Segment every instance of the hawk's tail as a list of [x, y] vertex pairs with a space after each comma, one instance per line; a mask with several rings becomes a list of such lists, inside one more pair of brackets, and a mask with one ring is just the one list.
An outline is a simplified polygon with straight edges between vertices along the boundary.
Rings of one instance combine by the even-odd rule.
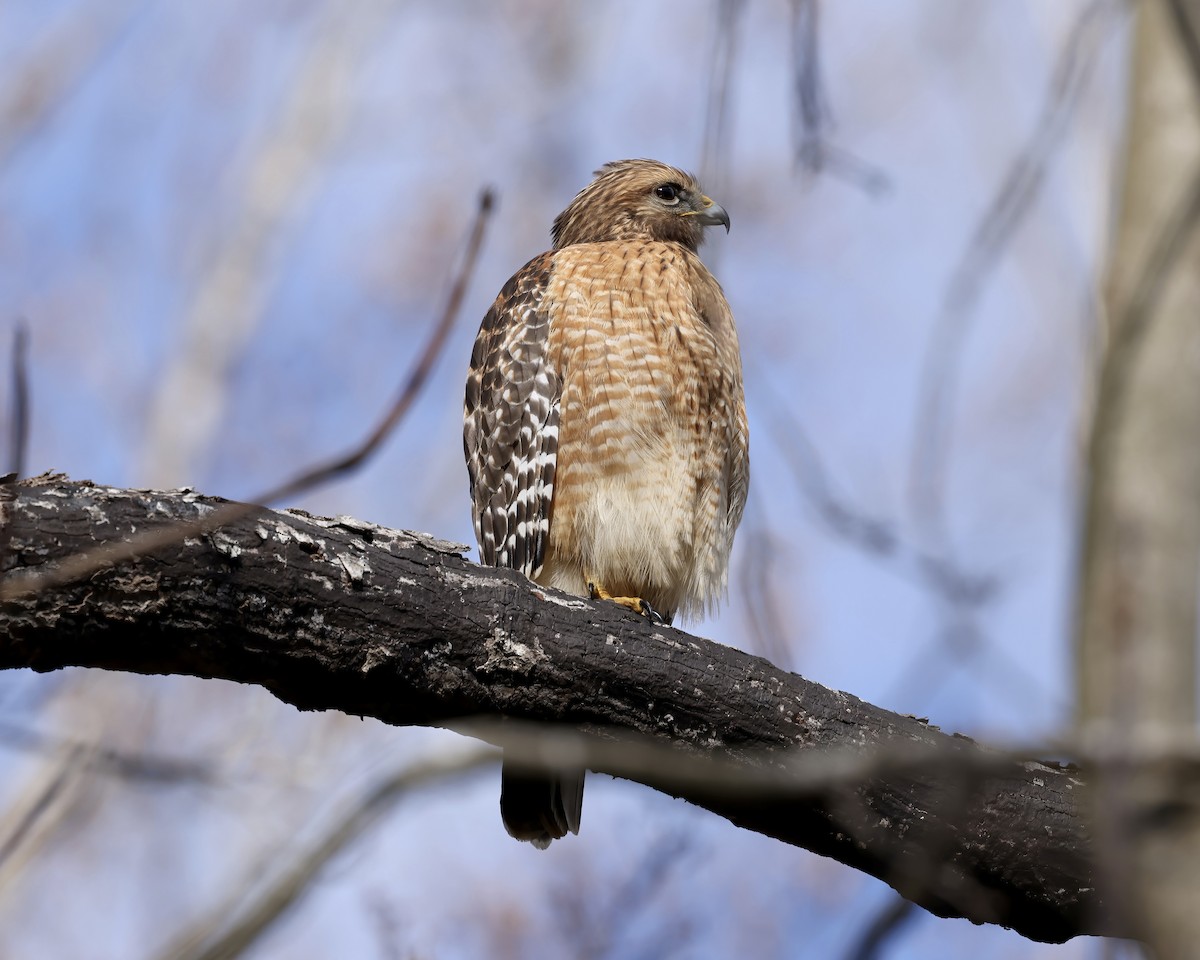
[[552, 840], [562, 838], [568, 831], [577, 834], [579, 830], [586, 769], [549, 772], [506, 762], [502, 763], [501, 812], [506, 829], [514, 838], [531, 842], [540, 849], [547, 848]]

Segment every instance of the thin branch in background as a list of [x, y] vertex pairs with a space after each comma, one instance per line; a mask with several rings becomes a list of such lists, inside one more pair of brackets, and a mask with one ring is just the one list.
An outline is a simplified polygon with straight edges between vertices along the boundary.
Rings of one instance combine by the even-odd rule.
[[95, 809], [94, 774], [100, 774], [155, 787], [213, 782], [208, 766], [197, 762], [131, 754], [92, 743], [55, 738], [10, 724], [0, 722], [0, 745], [23, 751], [44, 754], [47, 760], [36, 772], [34, 780], [0, 818], [0, 891], [19, 883], [33, 860], [50, 845], [61, 841], [65, 829], [89, 817]]
[[783, 548], [777, 543], [770, 530], [765, 524], [756, 522], [740, 536], [745, 551], [738, 569], [738, 584], [745, 606], [745, 615], [750, 631], [750, 648], [777, 666], [787, 669], [794, 663], [793, 640], [788, 621], [780, 612], [776, 592], [772, 587], [772, 574]]
[[216, 780], [210, 765], [204, 762], [143, 754], [132, 754], [94, 744], [54, 737], [40, 732], [0, 721], [0, 746], [29, 753], [54, 754], [69, 752], [87, 751], [86, 761], [95, 771], [125, 780], [156, 785], [183, 783], [209, 784]]
[[644, 853], [632, 874], [613, 889], [608, 911], [613, 919], [631, 916], [663, 888], [670, 873], [678, 869], [694, 848], [693, 834], [681, 827], [657, 838]]
[[28, 344], [28, 334], [24, 323], [19, 320], [15, 326], [11, 356], [11, 383], [7, 471], [0, 476], [0, 566], [4, 565], [9, 548], [11, 535], [10, 525], [6, 523], [6, 505], [16, 498], [16, 483], [20, 478], [25, 460], [29, 429], [30, 406], [27, 368]]
[[889, 521], [869, 515], [849, 505], [832, 490], [827, 472], [807, 432], [791, 412], [782, 395], [772, 389], [767, 378], [756, 378], [756, 389], [771, 393], [771, 402], [764, 408], [769, 410], [768, 428], [786, 459], [801, 492], [830, 531], [866, 553], [887, 557], [895, 555], [899, 549], [898, 537]]
[[704, 125], [701, 172], [703, 181], [710, 192], [719, 197], [727, 172], [729, 133], [729, 96], [736, 57], [739, 22], [745, 8], [745, 0], [716, 0], [716, 22], [712, 55], [710, 59], [709, 83]]
[[827, 796], [902, 777], [925, 779], [959, 777], [975, 782], [981, 778], [1012, 776], [1014, 763], [1064, 768], [1058, 760], [1040, 760], [1038, 756], [1067, 757], [1092, 769], [1119, 764], [1127, 766], [1151, 765], [1167, 758], [1200, 768], [1200, 739], [1160, 735], [1132, 736], [1126, 731], [1099, 730], [1083, 737], [982, 746], [961, 734], [940, 743], [893, 740], [883, 744], [848, 743], [813, 750], [805, 745], [783, 750], [747, 747], [735, 755], [688, 753], [658, 738], [619, 727], [597, 725], [585, 731], [557, 723], [472, 716], [443, 723], [444, 728], [502, 747], [506, 756], [551, 770], [569, 770], [584, 767], [638, 782], [651, 782], [659, 791], [704, 792], [706, 796], [766, 802]]
[[983, 686], [990, 685], [1005, 693], [1005, 701], [1014, 705], [1026, 717], [1032, 716], [1050, 700], [1044, 681], [1014, 658], [1003, 645], [992, 641], [969, 612], [949, 610], [949, 621], [908, 659], [904, 669], [891, 686], [889, 695], [880, 699], [884, 702], [895, 702], [904, 697], [911, 698], [914, 691], [919, 691], [921, 701], [927, 703], [959, 672], [969, 670], [972, 681]]
[[863, 929], [859, 938], [846, 954], [847, 960], [878, 960], [891, 941], [895, 939], [905, 926], [918, 916], [916, 904], [896, 895], [884, 908], [877, 913]]
[[1200, 10], [1197, 10], [1195, 0], [1167, 0], [1167, 8], [1174, 22], [1192, 80], [1199, 93], [1200, 91]]
[[403, 926], [399, 910], [386, 893], [377, 890], [366, 898], [365, 906], [373, 922], [378, 953], [386, 960], [416, 960], [416, 954], [410, 950], [405, 950], [402, 944], [402, 934]]
[[[939, 629], [918, 648], [908, 655], [901, 670], [891, 683], [886, 694], [880, 698], [884, 704], [918, 700], [927, 705], [969, 661], [973, 654], [978, 654], [983, 635], [971, 618], [956, 618]], [[989, 675], [982, 673], [972, 678], [976, 680]]]
[[310, 891], [319, 872], [333, 858], [364, 833], [412, 790], [498, 762], [498, 754], [493, 748], [474, 748], [449, 756], [413, 764], [381, 780], [373, 789], [349, 802], [316, 841], [304, 847], [259, 889], [255, 881], [237, 887], [217, 906], [182, 932], [160, 954], [161, 960], [231, 960], [249, 949]]
[[23, 321], [17, 321], [14, 332], [11, 359], [11, 384], [8, 456], [6, 471], [14, 480], [19, 479], [23, 472], [29, 435], [30, 405], [28, 374], [28, 349], [29, 337], [27, 327]]
[[86, 821], [95, 811], [94, 779], [89, 775], [95, 750], [91, 744], [63, 750], [53, 761], [40, 767], [33, 782], [27, 784], [21, 795], [5, 809], [0, 817], [0, 891], [11, 889], [27, 878], [29, 864], [50, 846], [60, 840], [66, 827]]
[[138, 17], [151, 5], [142, 0], [124, 4], [114, 2], [85, 6], [72, 16], [63, 18], [63, 27], [57, 30], [19, 66], [24, 71], [13, 78], [8, 76], [0, 92], [0, 169], [9, 164], [20, 151], [36, 140], [38, 134], [87, 86], [87, 82], [121, 45], [135, 25]]
[[1132, 940], [1123, 940], [1116, 938], [1103, 938], [1097, 946], [1098, 957], [1102, 960], [1152, 960], [1147, 948]]
[[896, 530], [896, 524], [860, 509], [835, 490], [829, 479], [827, 471], [807, 433], [792, 413], [785, 399], [771, 387], [769, 377], [755, 377], [756, 389], [770, 395], [770, 402], [761, 407], [769, 411], [767, 427], [791, 470], [801, 493], [810, 503], [826, 527], [837, 536], [865, 553], [890, 562], [908, 576], [930, 588], [932, 592], [956, 610], [978, 610], [994, 601], [1001, 592], [1002, 584], [998, 574], [969, 571], [950, 556], [928, 553], [907, 543]]
[[881, 196], [891, 189], [890, 180], [883, 171], [833, 144], [829, 137], [833, 122], [821, 73], [819, 53], [819, 0], [792, 0], [791, 36], [794, 79], [793, 140], [793, 156], [796, 167], [811, 175], [827, 173], [840, 177], [873, 196]]
[[635, 918], [639, 911], [656, 919], [658, 930], [644, 934], [637, 945], [616, 943], [610, 955], [615, 960], [669, 960], [673, 957], [689, 954], [695, 934], [695, 925], [686, 917], [663, 912], [655, 900], [669, 884], [672, 873], [678, 875], [692, 849], [694, 835], [681, 827], [656, 842], [644, 855], [635, 874], [620, 886], [609, 907], [611, 921], [616, 927], [622, 923], [622, 918]]
[[248, 502], [232, 502], [216, 509], [201, 519], [155, 528], [126, 540], [74, 555], [45, 573], [5, 582], [0, 588], [0, 599], [14, 599], [50, 589], [180, 542], [198, 534], [208, 533], [258, 510], [262, 505], [298, 495], [360, 467], [401, 423], [427, 381], [442, 351], [455, 321], [476, 266], [488, 223], [495, 206], [494, 192], [486, 187], [481, 194], [461, 265], [451, 285], [444, 308], [427, 341], [388, 411], [361, 444], [348, 453], [303, 471]]
[[[233, 217], [215, 221], [219, 234], [196, 274], [176, 335], [178, 343], [163, 366], [151, 401], [138, 472], [151, 486], [173, 485], [196, 474], [197, 461], [220, 442], [220, 426], [230, 407], [230, 376], [267, 313], [266, 305], [272, 288], [281, 282], [283, 262], [275, 255], [280, 239], [313, 201], [353, 112], [355, 78], [396, 9], [388, 0], [357, 2], [350, 17], [337, 2], [300, 4], [310, 37], [300, 57], [279, 60], [294, 66], [280, 96], [243, 148], [242, 161], [230, 167], [230, 183], [221, 202]], [[186, 201], [177, 208], [179, 216], [192, 225], [198, 216], [193, 203]]]
[[1100, 48], [1129, 12], [1126, 0], [1094, 0], [1081, 11], [1058, 58], [1041, 112], [1029, 141], [1016, 158], [985, 211], [951, 277], [932, 331], [923, 366], [916, 412], [909, 496], [914, 519], [927, 540], [945, 542], [945, 486], [949, 449], [949, 424], [963, 344], [970, 330], [973, 313], [988, 279], [999, 265], [1006, 248], [1040, 192], [1051, 158], [1064, 136], [1097, 61]]
[[792, 47], [795, 76], [795, 105], [798, 121], [795, 132], [797, 151], [806, 140], [819, 140], [832, 124], [832, 117], [821, 79], [819, 57], [819, 0], [792, 0]]
[[[1000, 646], [991, 642], [976, 622], [979, 613], [1002, 595], [1005, 581], [998, 573], [969, 570], [951, 555], [928, 552], [905, 540], [896, 529], [896, 524], [858, 508], [833, 488], [825, 467], [809, 437], [766, 376], [755, 377], [756, 388], [770, 395], [768, 428], [792, 472], [799, 489], [831, 533], [863, 552], [893, 566], [903, 575], [928, 589], [941, 605], [950, 624], [910, 658], [889, 699], [912, 698], [916, 690], [926, 702], [955, 672], [972, 658], [987, 659], [993, 667], [978, 674], [987, 682], [1001, 685], [1010, 695], [1019, 693], [1032, 706], [1045, 698], [1044, 684]], [[756, 630], [757, 611], [751, 602], [749, 617], [752, 630]], [[754, 561], [751, 552], [746, 563]]]
[[258, 498], [258, 502], [265, 504], [292, 497], [319, 484], [325, 483], [355, 469], [372, 456], [406, 416], [428, 380], [441, 355], [459, 312], [482, 246], [487, 223], [495, 207], [494, 190], [486, 187], [480, 194], [475, 220], [470, 233], [462, 265], [451, 287], [441, 316], [387, 413], [363, 442], [349, 453], [313, 467]]
[[621, 879], [607, 878], [601, 883], [552, 884], [547, 891], [551, 914], [554, 918], [563, 942], [570, 943], [578, 960], [605, 960], [610, 957], [625, 960], [644, 954], [657, 958], [670, 956], [670, 943], [674, 938], [664, 931], [653, 937], [653, 948], [648, 950], [645, 943], [635, 951], [626, 939], [627, 932], [648, 916], [658, 921], [655, 899], [667, 885], [671, 874], [677, 871], [692, 847], [691, 835], [682, 828], [659, 837], [637, 856], [631, 857], [632, 869]]
[[[45, 674], [10, 674], [0, 686], [0, 708], [6, 716], [30, 717], [37, 714], [59, 695], [64, 686], [69, 682], [67, 673], [57, 672]], [[4, 561], [4, 547], [11, 532], [9, 523], [0, 526], [0, 566]], [[7, 492], [5, 486], [0, 485], [0, 505], [4, 502]]]
[[[79, 767], [85, 761], [86, 747], [65, 753], [30, 797], [11, 808], [6, 819], [14, 822], [0, 825], [7, 827], [0, 836], [0, 868], [6, 867], [11, 857], [25, 845], [52, 812], [61, 811], [70, 786], [78, 782]], [[0, 877], [5, 874], [8, 870], [0, 870]]]
[[1103, 445], [1115, 438], [1115, 426], [1124, 402], [1128, 379], [1168, 281], [1186, 250], [1200, 222], [1200, 169], [1196, 169], [1159, 233], [1128, 304], [1114, 325], [1101, 372], [1092, 428], [1092, 450], [1089, 459], [1093, 466], [1105, 454]]

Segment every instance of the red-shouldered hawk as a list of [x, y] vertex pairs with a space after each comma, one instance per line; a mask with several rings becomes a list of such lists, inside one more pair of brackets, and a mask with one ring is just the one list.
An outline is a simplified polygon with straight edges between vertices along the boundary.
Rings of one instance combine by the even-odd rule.
[[[748, 440], [739, 349], [733, 317], [720, 286], [697, 255], [705, 225], [730, 225], [728, 216], [685, 172], [651, 160], [626, 160], [605, 165], [553, 223], [553, 249], [533, 259], [507, 282], [481, 324], [466, 385], [464, 441], [481, 562], [520, 570], [540, 584], [583, 596], [608, 599], [664, 620], [709, 609], [724, 590], [729, 555], [749, 487]], [[584, 771], [553, 775], [504, 768], [500, 809], [509, 834], [541, 847], [579, 827]]]

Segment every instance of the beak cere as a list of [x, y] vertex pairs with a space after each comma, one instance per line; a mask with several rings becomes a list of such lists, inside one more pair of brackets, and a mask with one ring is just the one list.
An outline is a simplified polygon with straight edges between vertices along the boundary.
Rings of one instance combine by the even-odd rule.
[[723, 225], [728, 233], [730, 229], [730, 219], [727, 212], [719, 205], [706, 196], [701, 196], [700, 201], [702, 209], [695, 212], [696, 221], [705, 226], [718, 225]]

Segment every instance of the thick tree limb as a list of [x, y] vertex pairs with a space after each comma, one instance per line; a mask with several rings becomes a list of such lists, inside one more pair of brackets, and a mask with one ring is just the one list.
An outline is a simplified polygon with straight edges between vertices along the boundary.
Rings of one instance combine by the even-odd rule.
[[[937, 914], [1005, 924], [1030, 938], [1053, 942], [1104, 930], [1104, 907], [1095, 891], [1095, 855], [1084, 824], [1080, 771], [1048, 763], [1007, 759], [915, 719], [888, 712], [777, 669], [763, 659], [639, 619], [614, 605], [586, 601], [535, 588], [515, 572], [479, 568], [459, 556], [454, 544], [346, 518], [327, 520], [292, 511], [257, 510], [212, 532], [198, 533], [75, 583], [31, 594], [23, 587], [68, 555], [119, 543], [153, 526], [203, 519], [223, 501], [190, 493], [117, 490], [45, 476], [0, 489], [0, 668], [86, 666], [148, 674], [175, 673], [254, 683], [302, 709], [334, 709], [402, 725], [446, 725], [462, 717], [496, 715], [564, 724], [612, 738], [616, 729], [672, 747], [673, 755], [722, 758], [722, 777], [682, 779], [648, 765], [622, 764], [620, 750], [589, 754], [594, 768], [640, 780], [712, 810], [737, 824], [836, 859], [888, 881], [907, 897]], [[847, 787], [818, 789], [810, 779], [784, 791], [732, 789], [730, 761], [744, 766], [748, 780], [800, 757], [855, 756], [901, 757], [915, 749], [940, 760], [919, 767], [881, 761]]]

